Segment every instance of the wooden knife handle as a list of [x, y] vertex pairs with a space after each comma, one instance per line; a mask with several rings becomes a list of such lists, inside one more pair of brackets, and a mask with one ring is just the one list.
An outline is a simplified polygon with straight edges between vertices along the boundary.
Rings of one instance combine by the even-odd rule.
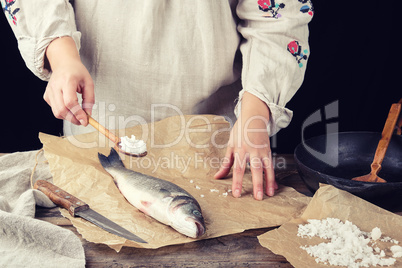
[[83, 211], [89, 209], [88, 204], [77, 198], [67, 192], [52, 184], [44, 180], [37, 180], [33, 188], [39, 190], [48, 196], [51, 201], [57, 205], [64, 208], [68, 210], [71, 215], [75, 217], [75, 212]]

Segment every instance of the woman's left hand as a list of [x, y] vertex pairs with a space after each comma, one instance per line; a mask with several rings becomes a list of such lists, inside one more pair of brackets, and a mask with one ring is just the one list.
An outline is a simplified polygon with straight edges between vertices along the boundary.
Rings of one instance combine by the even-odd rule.
[[228, 175], [233, 165], [233, 172], [232, 193], [234, 197], [241, 197], [243, 179], [247, 163], [250, 163], [250, 168], [252, 176], [253, 188], [253, 195], [256, 200], [262, 200], [264, 195], [264, 181], [265, 183], [265, 193], [269, 196], [273, 196], [275, 191], [278, 187], [275, 178], [274, 169], [272, 159], [269, 135], [267, 128], [270, 116], [270, 111], [265, 103], [255, 96], [245, 91], [242, 100], [242, 106], [241, 113], [231, 131], [227, 150], [219, 171], [215, 174], [214, 179], [221, 179]]

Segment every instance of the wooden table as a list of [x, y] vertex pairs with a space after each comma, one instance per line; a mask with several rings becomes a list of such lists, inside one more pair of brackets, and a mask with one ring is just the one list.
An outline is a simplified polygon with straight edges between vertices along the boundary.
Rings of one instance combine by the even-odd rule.
[[[58, 209], [59, 208], [49, 209], [38, 207], [35, 217], [73, 231], [81, 239], [85, 252], [87, 267], [212, 267], [293, 267], [283, 256], [276, 255], [259, 244], [257, 237], [274, 228], [268, 228], [253, 230], [249, 230], [242, 233], [204, 240], [186, 244], [169, 246], [157, 249], [142, 249], [123, 247], [119, 254], [105, 245], [91, 243], [81, 238], [81, 237], [68, 219], [62, 217]], [[276, 177], [280, 184], [293, 187], [298, 191], [308, 196], [312, 196], [312, 194], [301, 180], [296, 171], [296, 167], [292, 155], [284, 155], [286, 165], [286, 169], [276, 171]], [[392, 211], [402, 216], [402, 208]]]

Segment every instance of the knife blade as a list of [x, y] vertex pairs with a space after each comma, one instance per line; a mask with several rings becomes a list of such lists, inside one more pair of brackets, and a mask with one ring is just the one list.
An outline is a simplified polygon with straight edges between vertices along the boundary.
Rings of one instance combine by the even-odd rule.
[[88, 204], [79, 199], [65, 191], [51, 183], [44, 180], [37, 180], [33, 188], [39, 190], [49, 197], [52, 202], [61, 207], [67, 209], [70, 214], [74, 217], [78, 216], [86, 220], [111, 233], [136, 242], [143, 243], [147, 243], [147, 242], [131, 232], [112, 221], [103, 216], [90, 208]]

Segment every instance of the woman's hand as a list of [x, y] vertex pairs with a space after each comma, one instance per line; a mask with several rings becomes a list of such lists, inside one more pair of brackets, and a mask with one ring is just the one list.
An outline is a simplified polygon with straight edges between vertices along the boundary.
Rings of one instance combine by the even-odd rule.
[[[67, 120], [77, 125], [82, 125], [87, 126], [88, 120], [86, 113], [91, 114], [93, 103], [94, 105], [94, 86], [93, 81], [88, 71], [82, 63], [79, 56], [74, 40], [70, 37], [58, 38], [51, 42], [46, 51], [46, 55], [52, 70], [52, 74], [45, 91], [44, 96], [45, 101], [50, 105], [55, 118]], [[77, 92], [82, 94], [82, 108], [78, 102]]]
[[253, 195], [256, 200], [262, 200], [264, 193], [263, 185], [265, 181], [265, 191], [268, 196], [273, 196], [275, 191], [278, 187], [275, 180], [274, 167], [273, 167], [269, 137], [267, 127], [270, 117], [270, 113], [269, 109], [265, 103], [255, 96], [245, 91], [243, 96], [241, 113], [231, 132], [227, 150], [224, 160], [219, 170], [215, 175], [215, 179], [219, 179], [228, 175], [233, 165], [233, 172], [232, 193], [234, 197], [240, 197], [242, 188], [243, 178], [247, 163], [250, 163], [250, 169], [252, 174], [253, 190]]

